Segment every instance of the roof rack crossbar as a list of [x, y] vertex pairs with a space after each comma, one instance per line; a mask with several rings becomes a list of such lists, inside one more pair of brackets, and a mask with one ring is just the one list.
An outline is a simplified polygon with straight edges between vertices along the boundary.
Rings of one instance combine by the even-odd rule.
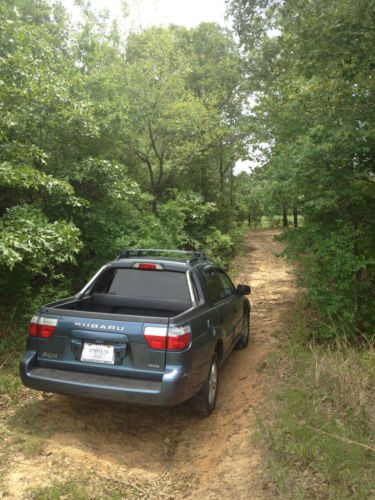
[[158, 254], [166, 254], [164, 253], [184, 255], [190, 257], [189, 261], [190, 260], [205, 260], [206, 258], [205, 254], [202, 252], [190, 250], [160, 249], [147, 249], [132, 248], [126, 249], [123, 253], [118, 256], [117, 259], [150, 256], [151, 253]]

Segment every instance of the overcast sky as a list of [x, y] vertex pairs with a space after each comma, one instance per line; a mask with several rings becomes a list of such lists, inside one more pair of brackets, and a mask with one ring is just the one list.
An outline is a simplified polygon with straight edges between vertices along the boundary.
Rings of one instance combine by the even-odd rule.
[[[202, 22], [216, 22], [220, 24], [224, 24], [225, 8], [225, 0], [128, 0], [127, 3], [129, 7], [131, 20], [135, 28], [145, 28], [151, 25], [168, 25], [172, 23], [192, 27], [196, 26]], [[107, 8], [113, 17], [122, 18], [122, 0], [91, 0], [91, 4], [94, 8], [99, 10]], [[62, 0], [62, 3], [74, 14], [74, 0]]]

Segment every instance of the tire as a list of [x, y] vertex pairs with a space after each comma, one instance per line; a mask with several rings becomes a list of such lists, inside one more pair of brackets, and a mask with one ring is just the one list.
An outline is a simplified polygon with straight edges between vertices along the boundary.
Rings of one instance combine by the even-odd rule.
[[209, 373], [208, 377], [201, 390], [192, 400], [195, 412], [202, 416], [208, 416], [214, 411], [216, 404], [218, 392], [219, 379], [218, 378], [219, 370], [218, 357], [216, 352], [211, 362]]
[[246, 312], [243, 321], [243, 326], [241, 335], [239, 339], [236, 344], [236, 349], [242, 349], [246, 348], [249, 342], [250, 332], [250, 312]]

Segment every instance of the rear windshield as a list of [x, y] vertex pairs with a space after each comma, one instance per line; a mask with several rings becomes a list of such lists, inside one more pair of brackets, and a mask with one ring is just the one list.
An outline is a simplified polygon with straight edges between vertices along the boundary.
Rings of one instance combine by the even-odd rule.
[[105, 293], [137, 298], [161, 298], [187, 301], [191, 300], [185, 272], [145, 270], [126, 268], [120, 269], [112, 269], [108, 270], [100, 277], [92, 292], [101, 293]]

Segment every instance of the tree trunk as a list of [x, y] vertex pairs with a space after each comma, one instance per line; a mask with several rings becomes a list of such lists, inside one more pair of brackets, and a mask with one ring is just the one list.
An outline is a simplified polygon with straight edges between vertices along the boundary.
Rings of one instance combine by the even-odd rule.
[[282, 215], [283, 225], [284, 229], [286, 227], [288, 227], [288, 217], [287, 208], [285, 207], [283, 207], [283, 211]]
[[219, 169], [219, 186], [220, 192], [222, 197], [223, 196], [224, 188], [224, 170], [223, 159], [221, 151], [220, 150]]
[[233, 170], [233, 166], [231, 166], [230, 171], [230, 206], [233, 207], [234, 203], [234, 179]]
[[298, 209], [295, 207], [293, 207], [293, 216], [294, 228], [297, 228], [298, 226]]
[[155, 196], [154, 196], [151, 203], [151, 209], [153, 214], [157, 214], [157, 200]]

